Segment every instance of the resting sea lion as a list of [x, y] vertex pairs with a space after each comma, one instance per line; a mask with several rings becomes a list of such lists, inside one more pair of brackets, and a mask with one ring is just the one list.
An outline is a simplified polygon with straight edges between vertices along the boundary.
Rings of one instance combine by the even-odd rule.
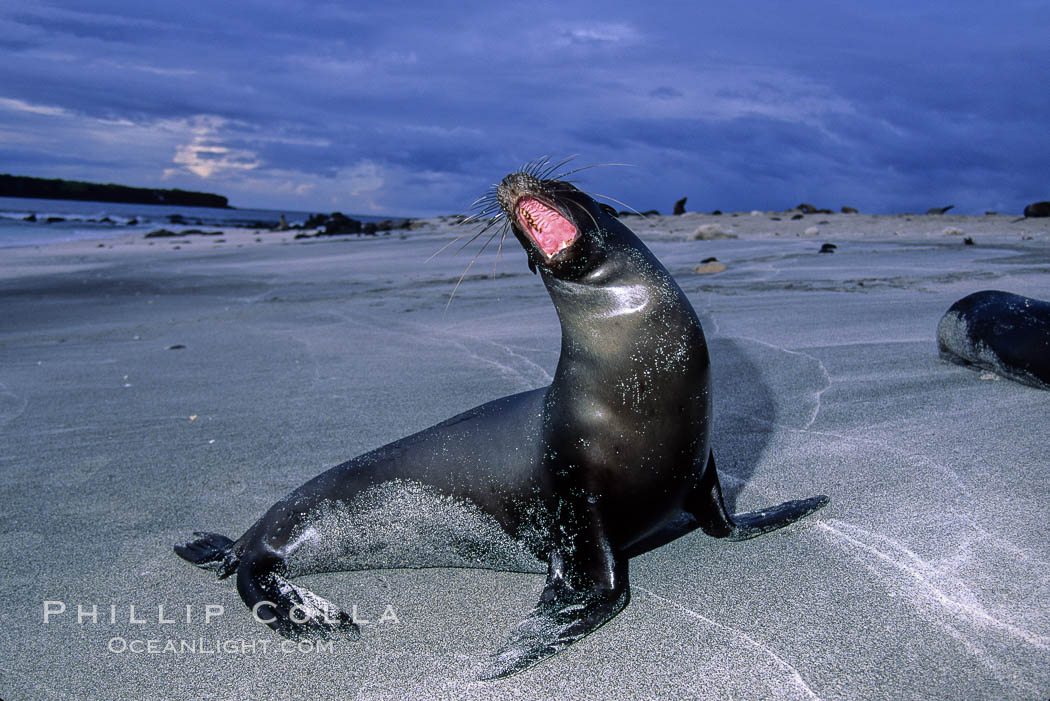
[[969, 295], [955, 302], [943, 316], [938, 324], [937, 337], [941, 357], [953, 363], [985, 369], [1012, 380], [1042, 389], [1050, 389], [1050, 302], [996, 290], [984, 290]]

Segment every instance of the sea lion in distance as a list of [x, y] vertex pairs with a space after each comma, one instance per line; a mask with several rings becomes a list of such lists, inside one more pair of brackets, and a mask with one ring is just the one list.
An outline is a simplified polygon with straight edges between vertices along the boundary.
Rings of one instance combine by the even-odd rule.
[[468, 567], [546, 573], [546, 582], [537, 605], [486, 664], [481, 679], [516, 674], [596, 630], [629, 603], [628, 558], [698, 527], [713, 537], [742, 540], [788, 525], [829, 503], [825, 495], [733, 516], [726, 511], [711, 449], [711, 388], [708, 349], [693, 306], [665, 268], [611, 210], [552, 173], [556, 167], [540, 161], [506, 177], [482, 203], [481, 215], [510, 229], [526, 251], [531, 270], [538, 271], [555, 306], [562, 329], [561, 353], [551, 385], [495, 400], [330, 469], [277, 503], [236, 541], [217, 534], [196, 533], [197, 539], [174, 548], [181, 557], [224, 578], [235, 573], [240, 596], [257, 617], [285, 637], [358, 637], [350, 615], [290, 581], [300, 575], [319, 572], [398, 567]]
[[943, 316], [938, 324], [937, 337], [941, 358], [957, 364], [981, 368], [1018, 382], [1042, 389], [1050, 389], [1050, 302], [996, 290], [984, 290], [969, 295], [955, 302]]
[[1031, 218], [1050, 217], [1050, 201], [1041, 201], [1027, 205], [1023, 211], [1023, 218]]

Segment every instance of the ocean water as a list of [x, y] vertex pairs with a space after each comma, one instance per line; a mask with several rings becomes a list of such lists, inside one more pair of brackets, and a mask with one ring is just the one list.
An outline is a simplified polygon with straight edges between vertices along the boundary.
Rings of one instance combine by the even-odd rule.
[[[40, 245], [73, 240], [116, 237], [128, 234], [143, 234], [162, 227], [175, 231], [187, 228], [216, 228], [231, 227], [262, 228], [278, 224], [282, 213], [290, 225], [303, 222], [313, 213], [288, 210], [228, 209], [64, 200], [0, 197], [0, 247]], [[363, 222], [379, 222], [386, 217], [347, 214]], [[174, 223], [172, 217], [182, 217], [183, 224]]]

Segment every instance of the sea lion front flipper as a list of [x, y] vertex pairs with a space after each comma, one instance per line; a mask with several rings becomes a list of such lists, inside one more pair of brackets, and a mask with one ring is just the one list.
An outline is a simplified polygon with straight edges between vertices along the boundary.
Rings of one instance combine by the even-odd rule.
[[517, 625], [506, 644], [492, 655], [478, 677], [482, 680], [498, 679], [518, 673], [553, 655], [594, 631], [621, 611], [629, 602], [629, 592], [625, 584], [620, 590], [574, 591], [560, 579], [547, 583], [539, 603], [525, 620]]
[[516, 626], [506, 644], [492, 655], [478, 677], [483, 680], [502, 678], [518, 673], [551, 656], [596, 630], [622, 610], [629, 601], [627, 558], [614, 552], [610, 546], [599, 514], [593, 511], [580, 519], [585, 525], [579, 530], [559, 530], [562, 541], [550, 555], [547, 580], [539, 601], [526, 619]]
[[234, 542], [229, 538], [220, 534], [199, 531], [194, 533], [196, 540], [174, 545], [174, 552], [183, 559], [203, 569], [216, 571], [219, 579], [224, 579], [235, 571], [239, 562], [233, 548]]

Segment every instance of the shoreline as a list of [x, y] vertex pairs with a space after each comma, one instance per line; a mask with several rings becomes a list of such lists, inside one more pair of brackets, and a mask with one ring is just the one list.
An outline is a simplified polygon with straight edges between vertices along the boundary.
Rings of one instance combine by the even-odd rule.
[[[1004, 215], [881, 215], [845, 214], [815, 215], [794, 221], [780, 213], [710, 215], [688, 212], [682, 215], [629, 216], [622, 219], [638, 236], [651, 245], [663, 243], [687, 243], [700, 264], [714, 243], [757, 242], [768, 244], [770, 254], [777, 254], [783, 242], [808, 241], [817, 249], [824, 244], [840, 245], [848, 242], [916, 244], [964, 247], [969, 239], [975, 247], [1050, 247], [1050, 219], [1028, 219], [1020, 221]], [[149, 239], [142, 231], [104, 238], [87, 238], [50, 243], [3, 247], [4, 263], [0, 265], [0, 281], [33, 274], [69, 272], [109, 265], [127, 258], [164, 260], [166, 255], [246, 252], [278, 246], [352, 245], [356, 243], [402, 241], [432, 242], [428, 257], [461, 234], [465, 242], [481, 225], [462, 226], [458, 215], [412, 220], [410, 228], [381, 231], [376, 235], [342, 234], [295, 239], [296, 235], [313, 236], [319, 229], [276, 230], [229, 227], [207, 227], [208, 233], [177, 235], [200, 227], [167, 225], [176, 236]], [[473, 256], [482, 246], [480, 239], [455, 257], [456, 245], [439, 255], [459, 261], [465, 255]]]
[[[717, 215], [688, 212], [682, 215], [625, 216], [620, 219], [646, 241], [781, 240], [798, 239], [888, 241], [921, 240], [963, 244], [968, 237], [976, 244], [1050, 243], [1050, 219], [1040, 218], [1020, 219], [1005, 215], [875, 215], [851, 214], [809, 215], [792, 221], [791, 212], [737, 213]], [[96, 250], [136, 250], [143, 246], [160, 250], [167, 248], [226, 248], [262, 244], [289, 244], [398, 238], [452, 237], [482, 228], [479, 224], [461, 225], [457, 215], [409, 220], [408, 227], [378, 232], [374, 235], [341, 234], [295, 239], [296, 234], [315, 236], [321, 229], [272, 229], [214, 226], [184, 225], [165, 225], [174, 235], [151, 239], [142, 231], [111, 236], [5, 246], [5, 253], [36, 251], [57, 254], [86, 254]]]

